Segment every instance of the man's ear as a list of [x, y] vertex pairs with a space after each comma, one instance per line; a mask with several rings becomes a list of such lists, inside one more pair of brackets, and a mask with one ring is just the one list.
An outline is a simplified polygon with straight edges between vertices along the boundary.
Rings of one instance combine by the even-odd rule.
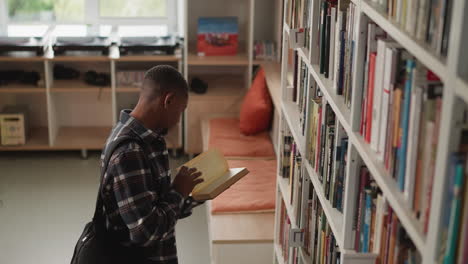
[[169, 105], [174, 103], [175, 98], [175, 94], [173, 93], [167, 93], [165, 97], [164, 98], [164, 107], [166, 110], [169, 106]]

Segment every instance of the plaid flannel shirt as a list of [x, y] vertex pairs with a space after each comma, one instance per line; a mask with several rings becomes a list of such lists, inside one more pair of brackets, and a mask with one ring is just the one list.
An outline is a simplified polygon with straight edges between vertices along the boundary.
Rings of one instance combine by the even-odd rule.
[[104, 187], [101, 194], [104, 201], [104, 208], [107, 218], [107, 227], [123, 245], [143, 247], [145, 252], [146, 263], [177, 263], [177, 256], [175, 234], [174, 228], [177, 220], [191, 215], [192, 208], [200, 204], [191, 198], [184, 199], [179, 193], [172, 188], [170, 167], [169, 166], [168, 153], [162, 131], [152, 131], [146, 128], [137, 120], [132, 117], [129, 110], [123, 110], [121, 114], [120, 121], [113, 130], [106, 144], [105, 153], [110, 142], [122, 136], [136, 138], [135, 142], [124, 143], [116, 149], [112, 155], [104, 176]]

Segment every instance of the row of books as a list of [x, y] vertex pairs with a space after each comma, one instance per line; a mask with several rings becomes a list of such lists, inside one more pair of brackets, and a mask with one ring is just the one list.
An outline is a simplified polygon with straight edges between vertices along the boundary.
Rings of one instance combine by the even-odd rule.
[[255, 41], [253, 49], [254, 51], [254, 59], [257, 60], [276, 60], [277, 55], [276, 52], [276, 46], [275, 42], [269, 41]]
[[308, 178], [304, 176], [304, 172], [302, 168], [302, 158], [297, 148], [296, 142], [294, 140], [289, 130], [285, 129], [283, 133], [283, 147], [281, 177], [289, 179], [289, 189], [290, 197], [288, 197], [288, 201], [283, 201], [292, 205], [294, 215], [296, 220], [295, 224], [298, 225], [300, 224], [300, 219], [302, 210], [303, 200], [303, 187], [305, 181], [309, 182]]
[[373, 23], [369, 23], [366, 31], [367, 35], [367, 49], [365, 63], [363, 95], [361, 106], [361, 113], [360, 132], [364, 139], [377, 154], [377, 158], [384, 163], [385, 167], [396, 181], [399, 189], [403, 191], [408, 203], [422, 223], [423, 229], [427, 232], [430, 207], [430, 200], [435, 167], [442, 101], [443, 86], [438, 77], [425, 68], [397, 43], [386, 36], [385, 32]]
[[[283, 258], [285, 262], [294, 264], [299, 263], [304, 263], [300, 253], [301, 249], [304, 253], [308, 263], [327, 264], [337, 264], [341, 263], [341, 254], [336, 240], [327, 221], [326, 217], [315, 193], [310, 185], [308, 194], [305, 195], [306, 199], [303, 222], [301, 224], [302, 226], [298, 228], [292, 224], [287, 214], [285, 203], [281, 203], [279, 230], [279, 242]], [[291, 255], [292, 262], [287, 262]]]
[[322, 0], [320, 3], [320, 11], [319, 21], [317, 21], [318, 29], [315, 34], [317, 41], [315, 41], [315, 46], [319, 51], [317, 62], [312, 58], [312, 63], [318, 63], [320, 72], [325, 77], [331, 80], [333, 84], [333, 88], [336, 94], [343, 95], [346, 105], [351, 108], [352, 85], [353, 75], [352, 62], [354, 57], [355, 47], [355, 36], [354, 32], [355, 14], [355, 5], [349, 1], [340, 1], [339, 7], [336, 0]]
[[441, 236], [438, 255], [438, 263], [454, 263], [461, 264], [468, 263], [468, 193], [467, 189], [468, 161], [468, 128], [464, 124], [461, 132], [459, 148], [455, 152], [451, 154], [447, 168], [446, 187], [443, 198], [443, 207], [441, 227], [440, 232]]
[[312, 21], [310, 14], [311, 6], [314, 0], [289, 0], [287, 5], [286, 20], [287, 25], [289, 25], [290, 29], [290, 40], [292, 45], [296, 48], [303, 47], [308, 51], [310, 47], [310, 36]]
[[454, 1], [446, 0], [371, 0], [380, 7], [381, 11], [385, 12], [390, 20], [394, 21], [398, 25], [411, 36], [421, 42], [426, 43], [434, 51], [440, 55], [446, 56], [448, 52], [452, 5]]
[[307, 140], [306, 157], [315, 171], [322, 185], [325, 196], [330, 202], [333, 207], [342, 213], [344, 198], [343, 200], [344, 187], [346, 179], [346, 170], [348, 143], [348, 138], [342, 126], [337, 121], [335, 114], [329, 104], [322, 105], [322, 101], [319, 96], [318, 98], [310, 98], [309, 121], [308, 136]]
[[389, 205], [366, 167], [363, 165], [360, 169], [359, 184], [359, 191], [356, 198], [357, 210], [354, 218], [353, 227], [355, 234], [354, 246], [356, 251], [366, 253], [374, 253], [378, 255], [377, 263], [421, 263], [421, 256], [416, 249], [401, 223], [400, 223], [396, 214]]

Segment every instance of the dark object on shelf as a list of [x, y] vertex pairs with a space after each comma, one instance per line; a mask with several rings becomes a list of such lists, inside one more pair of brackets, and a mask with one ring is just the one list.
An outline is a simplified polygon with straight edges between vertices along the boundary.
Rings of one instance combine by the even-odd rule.
[[53, 46], [53, 49], [56, 54], [62, 55], [69, 51], [100, 51], [104, 55], [108, 55], [109, 49], [111, 42], [108, 37], [94, 36], [82, 36], [78, 37], [57, 37]]
[[44, 49], [45, 43], [42, 37], [16, 37], [0, 36], [0, 53], [14, 52], [19, 51], [24, 51], [35, 52], [39, 56], [44, 55]]
[[7, 71], [0, 71], [0, 85], [5, 85], [16, 82], [24, 84], [36, 85], [37, 86], [41, 78], [40, 79], [40, 74], [37, 72], [31, 71], [31, 72], [19, 70], [9, 70]]
[[80, 74], [80, 72], [72, 68], [69, 68], [59, 64], [55, 64], [57, 65], [54, 65], [53, 73], [55, 81], [56, 80], [70, 80], [79, 78]]
[[158, 37], [149, 37], [121, 37], [119, 47], [120, 53], [123, 55], [130, 53], [156, 52], [161, 54], [172, 55], [175, 53], [175, 49], [180, 45], [176, 37], [172, 36]]
[[191, 82], [190, 86], [192, 91], [198, 94], [205, 94], [208, 88], [208, 84], [199, 78], [195, 77], [194, 77]]
[[89, 71], [85, 73], [85, 82], [90, 85], [101, 86], [109, 86], [110, 84], [110, 75], [106, 73], [98, 73], [94, 71]]

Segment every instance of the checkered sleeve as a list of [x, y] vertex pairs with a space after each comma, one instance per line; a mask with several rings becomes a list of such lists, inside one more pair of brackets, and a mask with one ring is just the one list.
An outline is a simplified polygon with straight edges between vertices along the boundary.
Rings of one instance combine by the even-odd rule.
[[169, 231], [173, 229], [181, 213], [181, 209], [184, 201], [182, 196], [174, 190], [170, 190], [163, 195], [159, 193], [153, 192], [154, 188], [149, 189], [152, 182], [153, 173], [146, 159], [142, 147], [136, 146], [132, 148], [120, 153], [111, 159], [109, 166], [108, 171], [113, 177], [113, 182], [112, 189], [117, 202], [118, 212], [129, 230], [130, 238], [130, 242], [136, 245], [145, 247], [151, 246], [162, 239]]

